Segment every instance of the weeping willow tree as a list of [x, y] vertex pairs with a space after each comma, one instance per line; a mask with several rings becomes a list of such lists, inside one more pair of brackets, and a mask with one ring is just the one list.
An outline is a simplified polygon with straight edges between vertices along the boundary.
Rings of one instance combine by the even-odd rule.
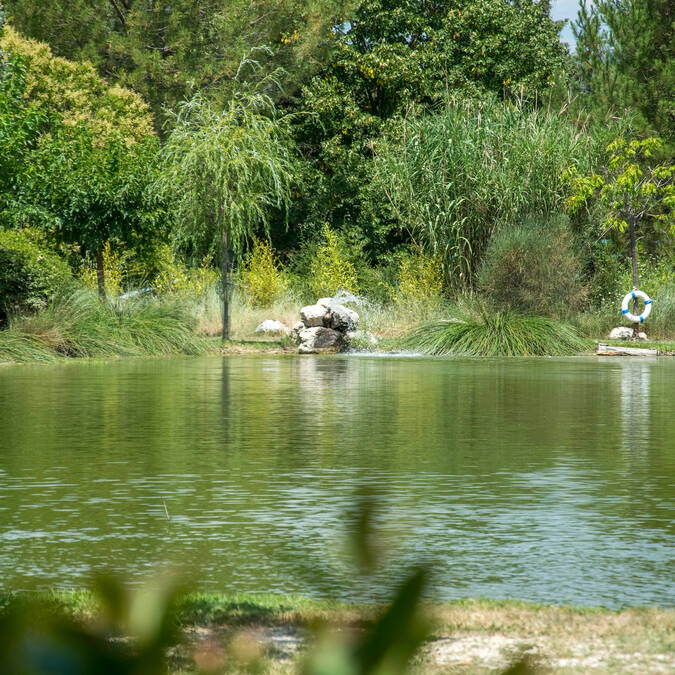
[[206, 243], [222, 247], [223, 323], [222, 333], [223, 341], [229, 339], [229, 281], [230, 251], [239, 256], [246, 240], [261, 226], [268, 232], [270, 212], [274, 209], [285, 209], [289, 206], [294, 169], [294, 155], [292, 143], [285, 121], [277, 117], [274, 103], [263, 86], [251, 91], [234, 93], [224, 107], [217, 107], [200, 93], [180, 106], [175, 118], [175, 125], [164, 148], [164, 169], [161, 180], [164, 190], [175, 204], [178, 227], [176, 234], [179, 240]]

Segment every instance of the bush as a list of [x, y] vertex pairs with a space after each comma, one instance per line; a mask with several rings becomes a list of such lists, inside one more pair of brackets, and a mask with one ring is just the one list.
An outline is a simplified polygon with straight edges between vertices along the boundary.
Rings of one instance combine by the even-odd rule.
[[241, 286], [251, 305], [255, 307], [268, 307], [281, 297], [288, 287], [288, 282], [280, 267], [273, 250], [268, 242], [256, 238], [253, 242], [253, 246], [250, 252], [244, 258], [241, 271]]
[[399, 304], [410, 307], [431, 307], [438, 304], [442, 293], [443, 277], [442, 262], [438, 256], [432, 256], [428, 254], [420, 247], [415, 247], [409, 255], [401, 259], [398, 270], [399, 283], [398, 292], [395, 296], [395, 301]]
[[309, 284], [314, 296], [331, 296], [341, 289], [354, 293], [358, 293], [358, 277], [356, 269], [350, 259], [346, 248], [335, 233], [325, 224], [324, 229], [324, 240], [320, 244], [310, 268], [310, 277]]
[[504, 229], [493, 238], [488, 247], [478, 277], [481, 291], [498, 306], [523, 312], [540, 314], [557, 317], [564, 317], [583, 307], [587, 301], [587, 291], [582, 281], [582, 266], [574, 248], [571, 232], [563, 220], [553, 221], [547, 228], [530, 219], [519, 226]]
[[193, 297], [204, 297], [219, 279], [219, 272], [212, 267], [210, 256], [205, 256], [199, 268], [190, 268], [177, 258], [169, 245], [165, 244], [157, 249], [153, 263], [156, 273], [149, 284], [158, 295], [170, 294]]
[[[122, 291], [126, 275], [127, 263], [133, 254], [112, 249], [110, 241], [106, 241], [102, 251], [105, 285], [105, 292], [108, 297], [117, 297]], [[85, 266], [80, 276], [80, 278], [86, 287], [92, 289], [97, 289], [97, 272], [95, 264], [90, 264]]]
[[10, 231], [0, 230], [0, 325], [6, 323], [9, 314], [36, 311], [45, 307], [49, 299], [65, 285], [72, 278], [68, 265], [57, 254], [37, 244], [30, 230], [20, 230]]
[[520, 315], [512, 312], [495, 312], [483, 307], [478, 311], [467, 315], [462, 319], [445, 320], [419, 327], [407, 337], [408, 346], [428, 354], [437, 355], [504, 356], [544, 356], [571, 355], [583, 351], [586, 345], [584, 341], [571, 326], [546, 317]]

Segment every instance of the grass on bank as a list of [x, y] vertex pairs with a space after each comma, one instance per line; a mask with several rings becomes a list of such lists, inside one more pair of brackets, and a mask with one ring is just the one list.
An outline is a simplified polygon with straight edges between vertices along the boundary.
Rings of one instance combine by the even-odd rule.
[[[287, 337], [258, 335], [254, 329], [265, 319], [281, 320], [290, 329], [298, 319], [301, 306], [313, 301], [288, 291], [267, 308], [252, 307], [241, 290], [235, 290], [231, 304], [231, 340], [225, 347], [220, 340], [222, 301], [216, 288], [212, 287], [202, 294], [167, 294], [156, 297], [148, 295], [100, 303], [95, 292], [79, 290], [62, 295], [41, 313], [14, 318], [7, 330], [0, 330], [0, 362], [50, 362], [65, 357], [101, 357], [217, 353], [295, 352], [295, 347]], [[378, 351], [414, 350], [424, 353], [481, 356], [592, 354], [598, 341], [611, 344], [627, 344], [623, 341], [613, 342], [604, 337], [609, 333], [600, 324], [620, 325], [620, 321], [601, 316], [597, 318], [574, 317], [571, 326], [546, 317], [528, 317], [509, 312], [489, 310], [473, 296], [451, 302], [438, 299], [432, 303], [367, 302], [356, 308], [361, 318], [361, 327], [379, 338]], [[659, 325], [660, 331], [652, 331], [651, 322], [646, 328], [650, 337], [672, 338], [633, 345], [655, 348], [663, 352], [675, 352], [675, 344], [664, 318]], [[595, 324], [598, 332], [590, 331]]]
[[100, 357], [187, 354], [201, 354], [206, 348], [206, 342], [197, 332], [197, 320], [192, 311], [181, 301], [143, 297], [111, 300], [103, 304], [93, 291], [77, 290], [58, 297], [47, 309], [38, 314], [14, 319], [7, 330], [0, 331], [0, 361], [31, 362], [53, 361], [63, 357]]
[[[553, 606], [510, 600], [465, 599], [456, 601], [423, 603], [423, 611], [430, 624], [430, 633], [409, 666], [412, 673], [460, 672], [483, 673], [501, 672], [520, 654], [527, 652], [535, 669], [526, 672], [584, 673], [590, 670], [596, 673], [666, 672], [675, 662], [675, 610], [654, 607], [632, 608], [615, 611], [599, 608]], [[228, 663], [243, 642], [247, 650], [258, 655], [255, 672], [293, 673], [302, 671], [306, 654], [320, 647], [327, 631], [337, 631], [337, 644], [344, 646], [357, 639], [381, 613], [383, 606], [350, 604], [309, 598], [298, 595], [205, 593], [184, 595], [178, 599], [172, 620], [178, 631], [168, 652], [169, 673], [203, 672], [204, 655], [220, 657], [222, 668], [215, 667], [208, 672], [233, 672]], [[32, 597], [55, 612], [64, 611], [77, 621], [101, 631], [99, 601], [90, 591], [51, 592]], [[0, 620], [15, 595], [0, 593]], [[243, 666], [235, 672], [251, 672]], [[343, 672], [329, 669], [320, 672]]]

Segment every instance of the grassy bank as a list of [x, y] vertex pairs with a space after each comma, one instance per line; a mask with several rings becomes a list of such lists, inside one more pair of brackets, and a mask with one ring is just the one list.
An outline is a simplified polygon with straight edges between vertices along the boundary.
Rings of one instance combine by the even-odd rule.
[[[430, 626], [429, 636], [413, 659], [412, 671], [422, 673], [450, 672], [483, 673], [499, 671], [525, 652], [535, 672], [572, 673], [633, 673], [666, 672], [675, 666], [675, 609], [635, 608], [618, 611], [588, 608], [547, 606], [515, 601], [497, 601], [481, 599], [425, 604], [423, 609]], [[295, 596], [256, 594], [191, 594], [183, 597], [177, 604], [174, 620], [179, 629], [174, 646], [169, 651], [170, 673], [197, 672], [207, 653], [213, 657], [214, 672], [250, 672], [245, 668], [223, 669], [227, 660], [239, 658], [243, 649], [257, 655], [257, 672], [298, 672], [307, 652], [316, 649], [316, 644], [336, 631], [342, 645], [358, 638], [383, 609], [377, 606], [361, 606]], [[58, 592], [39, 596], [54, 610], [64, 610], [78, 621], [94, 626], [99, 622], [99, 605], [89, 592]], [[0, 607], [7, 607], [9, 595], [0, 596]]]
[[[254, 329], [265, 319], [277, 319], [290, 328], [298, 320], [303, 298], [289, 293], [266, 308], [252, 307], [240, 293], [235, 293], [231, 305], [231, 341], [224, 344], [219, 339], [222, 309], [219, 294], [213, 288], [201, 296], [188, 295], [138, 296], [101, 303], [93, 291], [79, 290], [61, 296], [40, 313], [14, 318], [7, 330], [0, 330], [0, 363], [16, 362], [25, 363], [51, 362], [68, 357], [110, 358], [132, 356], [195, 355], [205, 353], [249, 354], [254, 353], [294, 353], [295, 347], [288, 338], [260, 336]], [[388, 304], [370, 303], [357, 307], [363, 328], [379, 339], [378, 351], [418, 351], [433, 354], [484, 356], [593, 354], [598, 341], [614, 344], [626, 343], [604, 339], [602, 331], [588, 334], [589, 321], [560, 322], [550, 318], [526, 316], [491, 309], [472, 298], [461, 298], [455, 302], [441, 301], [418, 304], [392, 302]], [[635, 344], [665, 352], [675, 352], [675, 341], [665, 333], [666, 339]]]
[[152, 356], [174, 354], [200, 354], [207, 348], [206, 342], [197, 331], [197, 318], [182, 301], [137, 297], [100, 302], [95, 293], [83, 289], [59, 296], [47, 309], [37, 314], [14, 319], [7, 330], [0, 331], [0, 361], [29, 362], [50, 362], [66, 357]]

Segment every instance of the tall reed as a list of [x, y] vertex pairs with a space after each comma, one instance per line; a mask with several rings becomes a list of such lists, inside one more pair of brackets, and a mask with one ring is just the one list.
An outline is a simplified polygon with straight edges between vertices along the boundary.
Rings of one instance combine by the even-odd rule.
[[589, 169], [599, 145], [589, 133], [579, 133], [563, 113], [531, 111], [492, 99], [480, 102], [448, 100], [442, 109], [432, 113], [412, 113], [378, 144], [375, 160], [379, 185], [388, 196], [393, 214], [416, 242], [443, 256], [449, 281], [454, 285], [470, 287], [482, 254], [491, 237], [499, 227], [520, 222], [528, 213], [545, 219], [561, 210], [566, 189], [561, 179], [564, 170], [572, 164]]

